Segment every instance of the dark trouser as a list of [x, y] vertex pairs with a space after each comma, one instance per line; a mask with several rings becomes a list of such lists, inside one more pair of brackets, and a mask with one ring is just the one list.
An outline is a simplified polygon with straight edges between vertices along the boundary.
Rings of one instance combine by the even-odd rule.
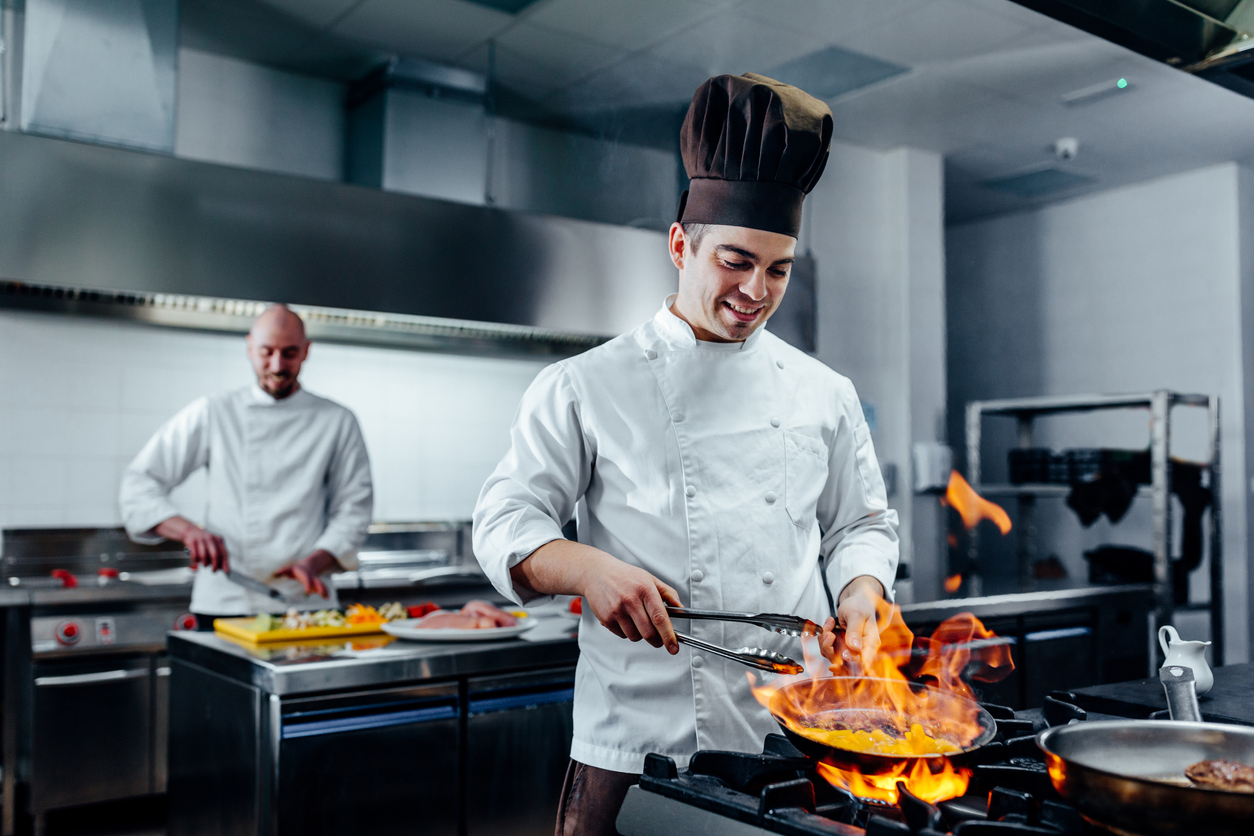
[[566, 774], [556, 823], [555, 836], [617, 836], [615, 822], [629, 787], [638, 783], [640, 775], [609, 771], [570, 760]]

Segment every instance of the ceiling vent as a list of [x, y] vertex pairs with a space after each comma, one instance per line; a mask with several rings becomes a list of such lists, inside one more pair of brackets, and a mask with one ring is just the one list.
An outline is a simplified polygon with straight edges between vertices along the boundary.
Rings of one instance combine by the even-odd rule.
[[910, 69], [859, 53], [829, 46], [783, 64], [767, 71], [767, 75], [780, 81], [800, 88], [821, 99], [832, 99], [906, 72]]
[[1023, 198], [1034, 198], [1056, 193], [1094, 182], [1092, 178], [1053, 167], [1018, 174], [990, 179], [982, 181], [981, 185], [989, 189]]

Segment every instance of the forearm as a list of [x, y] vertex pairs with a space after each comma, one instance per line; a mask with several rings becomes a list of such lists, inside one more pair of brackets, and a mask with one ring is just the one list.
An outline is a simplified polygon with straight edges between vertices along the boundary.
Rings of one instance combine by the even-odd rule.
[[154, 533], [166, 539], [181, 542], [185, 542], [187, 536], [193, 532], [201, 530], [199, 526], [180, 516], [175, 515], [161, 522], [152, 529]]
[[584, 595], [588, 573], [606, 559], [615, 560], [612, 556], [602, 550], [566, 539], [556, 539], [538, 548], [527, 558], [510, 569], [510, 576], [515, 585], [539, 595]]
[[885, 590], [881, 582], [873, 576], [867, 575], [863, 575], [853, 578], [839, 593], [837, 604], [842, 603], [849, 598], [860, 593], [864, 593], [881, 599], [885, 597]]

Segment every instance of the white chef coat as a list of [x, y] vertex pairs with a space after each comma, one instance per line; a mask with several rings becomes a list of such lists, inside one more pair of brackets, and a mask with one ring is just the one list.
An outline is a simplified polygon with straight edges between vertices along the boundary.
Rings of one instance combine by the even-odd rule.
[[[609, 343], [544, 369], [525, 393], [511, 432], [511, 448], [483, 487], [474, 516], [474, 551], [497, 590], [519, 604], [524, 602], [508, 571], [545, 543], [562, 538], [560, 526], [577, 514], [579, 540], [646, 570], [675, 589], [686, 606], [706, 609], [799, 614], [820, 622], [833, 613], [823, 578], [834, 596], [855, 576], [871, 575], [891, 594], [898, 559], [897, 514], [887, 507], [884, 485], [858, 398], [850, 381], [761, 328], [742, 343], [698, 342], [689, 326], [669, 311], [670, 297], [652, 320]], [[682, 765], [698, 747], [759, 752], [764, 736], [779, 728], [750, 693], [745, 667], [681, 645], [679, 655], [617, 638], [585, 608], [580, 627], [571, 758], [589, 765], [622, 772], [640, 772], [649, 751], [672, 756]], [[746, 625], [680, 620], [680, 630], [726, 647], [765, 646], [800, 659], [798, 641]]]
[[[169, 501], [169, 492], [200, 467], [208, 468], [208, 497], [204, 528], [224, 539], [231, 569], [263, 581], [318, 549], [329, 551], [346, 570], [357, 568], [357, 550], [365, 540], [372, 513], [373, 491], [368, 455], [355, 417], [349, 409], [301, 389], [278, 401], [254, 384], [224, 394], [197, 399], [160, 428], [123, 472], [119, 500], [128, 535], [139, 543], [161, 542], [151, 529], [179, 512]], [[194, 612], [217, 614], [280, 612], [290, 605], [245, 589], [227, 579], [224, 573], [202, 568], [196, 572], [191, 605]], [[330, 600], [299, 594], [295, 607], [317, 609], [338, 604], [329, 583]], [[286, 594], [300, 589], [299, 583], [283, 583]]]

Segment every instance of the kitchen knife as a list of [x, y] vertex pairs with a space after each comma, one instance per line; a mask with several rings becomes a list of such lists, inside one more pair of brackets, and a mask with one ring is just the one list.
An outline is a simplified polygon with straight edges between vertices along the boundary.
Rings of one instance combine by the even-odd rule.
[[[292, 603], [292, 600], [276, 589], [263, 582], [257, 580], [249, 576], [238, 573], [229, 569], [224, 572], [228, 579], [238, 585], [253, 592], [287, 603]], [[183, 551], [190, 555], [190, 550], [186, 546]]]
[[265, 583], [232, 570], [227, 570], [226, 574], [229, 580], [242, 587], [256, 593], [288, 603], [292, 602], [278, 590]]

